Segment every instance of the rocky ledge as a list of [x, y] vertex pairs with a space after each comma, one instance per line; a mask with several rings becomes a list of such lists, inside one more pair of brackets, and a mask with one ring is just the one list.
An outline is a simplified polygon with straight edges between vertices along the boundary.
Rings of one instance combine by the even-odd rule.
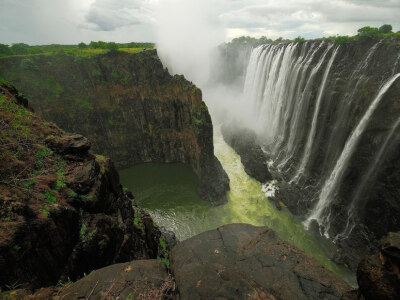
[[232, 123], [222, 125], [221, 130], [222, 134], [226, 143], [231, 146], [240, 157], [246, 173], [251, 177], [262, 183], [265, 183], [273, 179], [267, 165], [268, 157], [258, 144], [256, 134], [252, 130], [240, 127]]
[[400, 295], [400, 232], [395, 233], [391, 232], [383, 239], [380, 247], [380, 251], [363, 259], [358, 266], [357, 274], [357, 278], [359, 289], [345, 294], [342, 298], [342, 300], [392, 300], [399, 299]]
[[57, 296], [61, 299], [197, 299], [268, 299], [272, 300], [303, 299], [339, 299], [341, 295], [352, 289], [349, 285], [301, 251], [278, 238], [277, 233], [266, 227], [257, 227], [245, 224], [230, 224], [198, 235], [176, 245], [170, 252], [172, 277], [165, 266], [158, 261], [152, 260], [138, 261], [110, 266], [93, 272], [84, 278], [72, 284], [40, 290], [32, 296], [28, 296], [29, 291], [15, 291], [14, 295], [24, 296], [28, 299], [49, 298]]
[[119, 182], [119, 176], [110, 159], [89, 152], [91, 144], [84, 136], [65, 133], [52, 123], [46, 122], [31, 111], [27, 105], [27, 100], [18, 94], [16, 89], [1, 82], [0, 87], [0, 272], [0, 289], [36, 288], [76, 279], [93, 270], [114, 263], [142, 259], [162, 257], [165, 253], [160, 241], [161, 235], [149, 215], [136, 206], [131, 193], [123, 190]]
[[323, 299], [338, 299], [345, 292], [351, 289], [349, 285], [301, 251], [293, 246], [281, 240], [274, 231], [266, 227], [256, 227], [245, 224], [231, 224], [201, 234], [182, 242], [173, 248], [171, 252], [171, 265], [181, 299]]

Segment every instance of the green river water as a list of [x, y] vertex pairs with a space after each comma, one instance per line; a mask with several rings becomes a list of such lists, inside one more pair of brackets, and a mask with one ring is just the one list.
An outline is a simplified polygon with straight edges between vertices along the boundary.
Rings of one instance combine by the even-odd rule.
[[259, 226], [267, 226], [275, 230], [282, 239], [296, 246], [316, 259], [327, 268], [336, 273], [354, 286], [356, 277], [346, 269], [338, 266], [329, 260], [324, 253], [331, 251], [335, 247], [330, 241], [323, 239], [317, 239], [305, 230], [299, 219], [291, 214], [286, 208], [279, 210], [267, 198], [262, 189], [261, 183], [249, 177], [245, 172], [240, 158], [230, 146], [225, 143], [217, 127], [214, 131], [214, 140], [215, 154], [220, 161], [230, 179], [230, 190], [228, 194], [228, 203], [218, 207], [213, 207], [200, 200], [196, 193], [197, 178], [189, 167], [182, 164], [159, 164], [151, 163], [137, 165], [131, 168], [120, 171], [121, 181], [123, 185], [133, 191], [137, 203], [149, 212], [158, 225], [174, 232], [179, 240], [183, 240], [205, 231], [216, 228], [224, 224], [235, 223], [247, 223]]

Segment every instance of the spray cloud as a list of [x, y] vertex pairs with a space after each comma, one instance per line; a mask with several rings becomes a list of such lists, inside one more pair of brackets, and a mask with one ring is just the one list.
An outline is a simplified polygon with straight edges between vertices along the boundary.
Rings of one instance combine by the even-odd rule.
[[210, 67], [210, 50], [225, 40], [225, 32], [218, 19], [218, 5], [212, 0], [162, 0], [157, 3], [156, 18], [157, 46], [158, 52], [164, 64], [172, 74], [183, 74], [185, 77], [201, 87], [205, 85], [209, 77]]

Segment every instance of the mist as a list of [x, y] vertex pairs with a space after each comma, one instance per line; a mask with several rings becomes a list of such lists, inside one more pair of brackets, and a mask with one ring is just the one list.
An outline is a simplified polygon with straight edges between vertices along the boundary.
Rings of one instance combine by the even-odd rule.
[[200, 87], [205, 86], [210, 76], [210, 52], [217, 46], [225, 41], [225, 32], [218, 19], [214, 1], [208, 0], [166, 0], [158, 3], [156, 11], [156, 32], [158, 53], [163, 63], [169, 70], [173, 74], [182, 74], [189, 80], [190, 80]]
[[[232, 118], [235, 122], [248, 123], [251, 119], [246, 112], [247, 108], [243, 100], [242, 87], [240, 83], [227, 83], [221, 80], [228, 72], [224, 67], [222, 53], [217, 48], [226, 41], [227, 33], [225, 28], [218, 17], [223, 7], [224, 1], [217, 2], [209, 0], [198, 1], [194, 0], [167, 0], [156, 3], [156, 21], [157, 51], [164, 65], [171, 74], [182, 74], [202, 90], [203, 94], [203, 100], [208, 106], [215, 125]], [[242, 57], [238, 58], [243, 61]]]

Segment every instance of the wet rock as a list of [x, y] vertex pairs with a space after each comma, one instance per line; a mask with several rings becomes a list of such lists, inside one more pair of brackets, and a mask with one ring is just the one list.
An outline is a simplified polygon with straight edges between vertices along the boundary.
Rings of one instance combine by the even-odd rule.
[[86, 153], [90, 149], [91, 145], [90, 141], [85, 137], [79, 134], [70, 134], [60, 137], [55, 137], [51, 136], [46, 139], [46, 143], [48, 144], [50, 148], [56, 151], [61, 154], [79, 154]]
[[267, 155], [263, 151], [257, 142], [256, 135], [252, 130], [242, 128], [230, 123], [228, 124], [224, 124], [221, 129], [224, 139], [235, 151], [240, 157], [246, 173], [257, 180], [262, 183], [272, 180], [272, 177], [269, 171], [267, 163], [268, 159]]
[[61, 298], [76, 299], [169, 299], [174, 289], [174, 284], [166, 269], [165, 265], [161, 262], [156, 260], [143, 260], [141, 261], [135, 261], [127, 263], [113, 265], [94, 271], [87, 276], [63, 289], [59, 294]]
[[140, 260], [126, 263], [116, 264], [100, 269], [96, 270], [85, 276], [81, 279], [71, 284], [67, 283], [57, 287], [43, 288], [32, 293], [30, 290], [17, 290], [12, 292], [2, 293], [3, 299], [60, 299], [124, 299], [128, 300], [135, 299], [171, 299], [175, 289], [174, 282], [168, 273], [164, 264], [157, 260]]
[[171, 250], [171, 267], [182, 299], [215, 299], [219, 297], [223, 299], [339, 299], [342, 294], [351, 289], [349, 285], [301, 251], [287, 243], [280, 240], [275, 232], [266, 227], [256, 227], [245, 224], [231, 224], [198, 235], [180, 243]]
[[[20, 288], [35, 288], [57, 284], [58, 280], [76, 279], [86, 273], [113, 263], [130, 261], [134, 259], [156, 258], [162, 255], [164, 251], [160, 244], [161, 233], [155, 226], [151, 217], [134, 204], [128, 193], [124, 192], [119, 182], [118, 173], [111, 161], [107, 158], [89, 153], [90, 143], [82, 135], [66, 134], [53, 124], [46, 122], [20, 105], [15, 94], [1, 84], [0, 93], [5, 96], [0, 109], [0, 116], [2, 120], [2, 133], [8, 137], [7, 143], [18, 146], [20, 142], [25, 147], [20, 147], [18, 156], [10, 154], [13, 148], [0, 147], [0, 289]], [[3, 126], [18, 117], [21, 123], [21, 127]], [[15, 178], [15, 182], [11, 183], [8, 178]], [[71, 160], [71, 155], [80, 158]], [[27, 138], [26, 131], [31, 132]]]
[[358, 295], [358, 291], [356, 290], [354, 290], [347, 292], [345, 294], [344, 293], [340, 299], [343, 300], [357, 300]]
[[161, 235], [166, 244], [168, 248], [168, 249], [172, 249], [178, 242], [176, 236], [173, 231], [169, 230], [164, 227], [160, 227]]
[[[107, 156], [113, 160], [117, 168], [126, 168], [138, 163], [153, 162], [167, 163], [172, 162], [179, 162], [189, 165], [199, 178], [199, 195], [203, 200], [216, 205], [226, 203], [226, 193], [229, 189], [229, 178], [214, 155], [212, 121], [206, 105], [203, 101], [201, 90], [182, 76], [171, 76], [163, 66], [155, 49], [134, 54], [119, 52], [96, 56], [89, 59], [81, 59], [65, 55], [46, 56], [32, 58], [32, 62], [37, 68], [37, 72], [13, 72], [18, 78], [12, 77], [23, 93], [29, 94], [37, 112], [48, 121], [54, 122], [61, 128], [69, 132], [75, 132], [88, 137], [92, 143], [92, 150]], [[85, 150], [89, 149], [90, 143], [83, 136], [76, 135], [55, 139], [49, 139], [49, 146], [55, 151], [66, 154], [66, 158], [76, 161], [81, 161]], [[21, 62], [8, 60], [0, 63], [0, 76], [6, 78], [11, 75], [3, 74], [20, 67]], [[62, 94], [53, 94], [58, 88], [43, 86], [32, 88], [32, 78], [36, 81], [47, 80], [49, 75], [61, 90]]]
[[400, 298], [400, 258], [399, 260], [400, 246], [399, 242], [400, 236], [400, 232], [395, 233], [391, 233], [386, 237], [384, 239], [380, 249], [380, 252], [374, 255], [366, 257], [365, 259], [360, 262], [357, 272], [357, 279], [359, 286], [359, 299], [371, 300], [386, 299], [394, 300]]

